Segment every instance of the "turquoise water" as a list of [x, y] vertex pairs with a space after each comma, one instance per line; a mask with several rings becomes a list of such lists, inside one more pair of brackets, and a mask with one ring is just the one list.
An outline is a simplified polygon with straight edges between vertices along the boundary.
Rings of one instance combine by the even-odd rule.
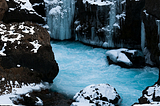
[[108, 50], [100, 48], [95, 48], [88, 46], [82, 44], [78, 42], [72, 42], [68, 41], [58, 42], [52, 41], [51, 43], [52, 49], [55, 55], [55, 58], [59, 66], [60, 71], [59, 72], [58, 76], [53, 80], [54, 84], [52, 86], [52, 90], [69, 95], [67, 96], [72, 97], [78, 92], [82, 89], [89, 85], [94, 84], [107, 83], [116, 88], [117, 91], [120, 95], [123, 100], [121, 104], [121, 106], [131, 106], [133, 103], [138, 102], [138, 99], [141, 95], [143, 90], [148, 86], [150, 86], [154, 84], [158, 79], [158, 70], [157, 68], [153, 68], [147, 67], [140, 69], [131, 69], [121, 68], [120, 66], [114, 65], [108, 65], [106, 58], [105, 52]]

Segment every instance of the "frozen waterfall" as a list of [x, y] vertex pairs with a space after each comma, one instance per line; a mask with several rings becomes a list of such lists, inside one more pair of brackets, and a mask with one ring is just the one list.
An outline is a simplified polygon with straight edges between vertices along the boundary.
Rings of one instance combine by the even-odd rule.
[[144, 50], [145, 46], [145, 29], [143, 21], [141, 24], [141, 49]]
[[71, 32], [71, 26], [74, 15], [75, 5], [75, 1], [73, 0], [45, 0], [46, 9], [47, 25], [48, 23], [51, 38], [61, 40], [70, 39], [72, 37]]
[[[159, 46], [159, 52], [160, 50], [160, 20], [157, 20], [158, 31], [159, 39], [158, 48]], [[159, 62], [160, 60], [160, 55], [159, 57]]]

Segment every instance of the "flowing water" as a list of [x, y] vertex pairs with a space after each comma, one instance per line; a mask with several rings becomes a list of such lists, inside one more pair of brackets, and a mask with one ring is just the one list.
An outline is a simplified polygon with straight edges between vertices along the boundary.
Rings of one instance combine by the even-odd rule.
[[106, 58], [105, 52], [108, 50], [100, 48], [95, 48], [81, 44], [80, 42], [62, 41], [63, 42], [52, 41], [51, 43], [52, 49], [55, 55], [55, 58], [59, 66], [60, 71], [56, 78], [53, 80], [54, 84], [52, 86], [52, 90], [65, 94], [72, 98], [75, 94], [76, 93], [87, 86], [92, 84], [96, 84], [107, 83], [116, 88], [117, 92], [119, 93], [123, 100], [122, 101], [121, 106], [131, 106], [133, 103], [138, 102], [138, 99], [141, 95], [143, 90], [148, 86], [152, 86], [158, 79], [158, 69], [156, 68], [145, 67], [141, 69], [137, 69], [131, 68], [132, 69], [121, 68], [120, 66], [114, 65], [108, 65]]

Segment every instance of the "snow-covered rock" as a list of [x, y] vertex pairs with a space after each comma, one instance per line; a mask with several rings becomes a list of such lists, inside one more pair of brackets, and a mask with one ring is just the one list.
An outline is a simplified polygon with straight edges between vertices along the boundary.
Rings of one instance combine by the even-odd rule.
[[[5, 70], [4, 71], [0, 71], [0, 78], [5, 78], [5, 81], [15, 81], [27, 83], [37, 82], [41, 82], [41, 80], [48, 82], [52, 82], [53, 80], [56, 76], [58, 72], [58, 66], [54, 58], [54, 56], [50, 43], [50, 37], [46, 29], [34, 23], [28, 22], [24, 22], [20, 23], [9, 23], [11, 24], [0, 23], [0, 63], [1, 70]], [[47, 75], [49, 74], [50, 76]]]
[[45, 21], [45, 8], [44, 10], [45, 6], [43, 5], [45, 5], [43, 0], [6, 0], [8, 5], [8, 10], [5, 14], [3, 20], [3, 22], [7, 23], [14, 22], [19, 22], [30, 21], [43, 24]]
[[123, 48], [119, 49], [115, 49], [107, 51], [106, 54], [107, 58], [109, 62], [109, 64], [117, 64], [123, 67], [140, 67], [144, 65], [144, 59], [143, 55], [140, 51], [136, 50], [131, 50]]
[[155, 85], [148, 87], [143, 91], [142, 95], [143, 96], [139, 98], [139, 103], [142, 104], [143, 102], [143, 104], [147, 103], [158, 102], [160, 103], [160, 85], [156, 84]]
[[76, 94], [73, 98], [76, 102], [73, 102], [71, 106], [83, 106], [81, 105], [86, 106], [101, 106], [105, 105], [106, 106], [110, 106], [119, 105], [121, 101], [121, 99], [119, 95], [116, 91], [116, 89], [108, 84], [94, 84], [89, 86], [88, 86]]
[[[39, 96], [34, 97], [33, 95], [28, 94], [34, 91], [39, 92], [43, 90], [49, 89], [50, 88], [43, 83], [47, 82], [51, 83], [58, 73], [59, 69], [54, 57], [54, 56], [50, 43], [50, 38], [49, 34], [46, 29], [45, 29], [37, 24], [30, 22], [13, 23], [7, 24], [1, 22], [0, 25], [0, 105], [12, 105], [14, 104], [19, 105], [19, 104], [26, 105], [43, 105], [43, 102]], [[5, 99], [6, 100], [2, 101], [4, 97]]]

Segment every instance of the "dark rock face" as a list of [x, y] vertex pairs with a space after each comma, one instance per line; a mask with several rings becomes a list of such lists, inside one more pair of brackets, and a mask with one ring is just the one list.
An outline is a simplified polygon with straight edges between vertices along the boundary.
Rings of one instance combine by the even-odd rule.
[[1, 0], [0, 3], [0, 21], [3, 19], [5, 11], [6, 12], [8, 8], [7, 2], [5, 0]]
[[137, 46], [141, 44], [141, 12], [144, 6], [144, 1], [146, 0], [137, 0], [139, 1], [131, 0], [126, 0], [126, 19], [124, 24], [123, 25], [122, 31], [121, 34], [120, 39], [124, 39], [123, 40], [124, 45], [128, 45], [132, 47], [135, 47], [135, 44], [139, 49], [140, 47], [141, 46]]
[[7, 12], [5, 14], [3, 20], [3, 22], [7, 23], [14, 22], [19, 22], [30, 21], [43, 24], [45, 23], [44, 16], [45, 18], [45, 11], [44, 9], [45, 5], [43, 0], [29, 0], [23, 1], [19, 0], [17, 1], [11, 0], [7, 0], [8, 8], [9, 8]]
[[[2, 85], [4, 88], [3, 84], [6, 84], [8, 80], [9, 81], [18, 81], [18, 83], [39, 83], [42, 81], [50, 82], [51, 83], [58, 73], [59, 69], [54, 57], [50, 43], [50, 37], [47, 31], [47, 30], [36, 24], [29, 22], [25, 22], [21, 23], [15, 23], [7, 24], [1, 23], [0, 26], [0, 32], [1, 36], [0, 43], [0, 79], [5, 78], [5, 80]], [[3, 92], [5, 89], [1, 91]]]
[[74, 28], [77, 36], [77, 40], [81, 41], [85, 43], [102, 47], [120, 47], [121, 41], [122, 40], [118, 40], [118, 38], [120, 35], [122, 23], [124, 22], [125, 18], [125, 2], [121, 1], [123, 0], [113, 2], [111, 3], [107, 1], [103, 0], [105, 5], [91, 4], [87, 2], [84, 3], [83, 0], [79, 0], [76, 2], [75, 23]]
[[[151, 54], [150, 59], [151, 57], [151, 60], [155, 63], [152, 65], [158, 66], [160, 53], [159, 50], [158, 43], [160, 42], [159, 39], [159, 28], [160, 24], [159, 24], [160, 22], [158, 21], [160, 18], [160, 17], [156, 16], [158, 14], [158, 7], [157, 10], [154, 9], [156, 8], [154, 7], [157, 7], [157, 3], [159, 2], [158, 0], [156, 3], [152, 3], [149, 5], [147, 4], [151, 2], [148, 0], [146, 0], [145, 6], [143, 11], [142, 13], [142, 17], [145, 29], [145, 34], [146, 38], [145, 42], [145, 46], [149, 51]], [[155, 11], [156, 11], [157, 11], [157, 14], [155, 14]], [[153, 10], [151, 13], [151, 9]]]

